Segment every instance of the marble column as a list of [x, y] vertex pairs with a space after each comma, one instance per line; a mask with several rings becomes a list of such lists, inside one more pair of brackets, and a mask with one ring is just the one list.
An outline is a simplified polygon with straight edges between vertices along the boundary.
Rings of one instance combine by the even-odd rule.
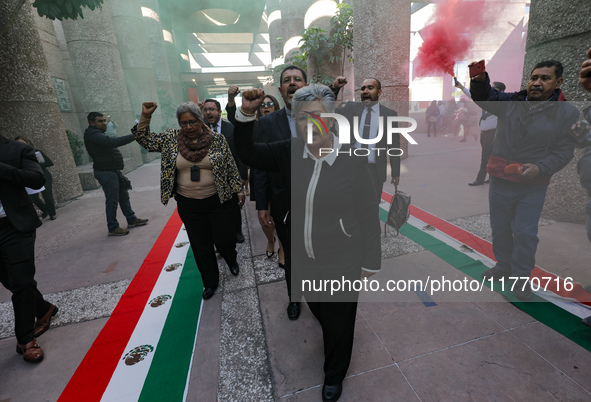
[[270, 50], [271, 54], [271, 61], [283, 56], [283, 28], [280, 0], [267, 0], [267, 14], [269, 21], [268, 27], [269, 33]]
[[[0, 106], [3, 110], [0, 114], [0, 128], [2, 135], [12, 139], [18, 135], [27, 137], [52, 158], [54, 166], [51, 170], [54, 182], [54, 195], [58, 203], [82, 195], [82, 190], [76, 168], [66, 135], [48, 65], [41, 42], [40, 34], [35, 23], [32, 5], [27, 2], [21, 9], [15, 21], [2, 38], [2, 46], [0, 46], [0, 64], [2, 72], [0, 76]], [[14, 3], [0, 2], [0, 26], [4, 26], [13, 11]]]
[[175, 116], [177, 104], [174, 94], [168, 60], [166, 52], [162, 25], [160, 21], [160, 12], [157, 0], [141, 0], [140, 2], [150, 50], [152, 68], [155, 75], [159, 106], [161, 110], [162, 119], [166, 127], [176, 127], [177, 122]]
[[172, 24], [169, 18], [165, 15], [161, 14], [161, 22], [163, 30], [164, 45], [168, 62], [172, 85], [176, 103], [177, 105], [187, 101], [187, 96], [180, 78], [181, 67], [180, 60], [180, 53], [177, 48], [175, 41], [175, 33], [173, 30]]
[[[118, 0], [110, 2], [114, 32], [117, 42], [132, 110], [136, 115], [141, 113], [141, 104], [146, 101], [158, 99], [155, 76], [152, 67], [152, 62], [147, 32], [144, 21], [139, 0]], [[157, 108], [152, 117], [151, 126], [155, 131], [163, 128], [161, 113], [162, 108]]]
[[[359, 100], [359, 89], [366, 78], [373, 77], [378, 79], [381, 83], [382, 94], [380, 100], [383, 104], [389, 105], [401, 115], [408, 116], [409, 86], [410, 23], [411, 11], [411, 2], [407, 0], [353, 0], [352, 5], [354, 12], [354, 54], [355, 84], [356, 99]], [[408, 144], [405, 139], [401, 139], [401, 146], [406, 157], [408, 152]]]
[[[578, 76], [582, 63], [586, 58], [586, 53], [591, 45], [591, 33], [588, 14], [589, 4], [588, 0], [576, 0], [565, 2], [558, 0], [537, 0], [531, 4], [528, 33], [522, 81], [522, 86], [525, 87], [531, 71], [538, 62], [549, 59], [559, 60], [564, 66], [564, 83], [561, 88], [567, 99], [579, 106], [588, 106], [591, 99], [591, 93], [585, 91], [578, 83]], [[547, 195], [543, 215], [549, 218], [568, 222], [583, 223], [585, 219], [584, 206], [589, 199], [580, 184], [576, 170], [576, 166], [581, 154], [581, 150], [577, 150], [573, 161], [565, 168], [553, 176]]]
[[[62, 22], [65, 36], [69, 51], [80, 104], [77, 110], [81, 126], [85, 128], [88, 126], [86, 115], [94, 111], [109, 114], [118, 125], [117, 135], [125, 135], [134, 124], [135, 116], [132, 111], [116, 37], [114, 31], [109, 0], [105, 0], [102, 9], [96, 9], [92, 11], [85, 11], [84, 18], [76, 21], [66, 20]], [[126, 160], [126, 171], [143, 164], [139, 146], [134, 142], [120, 148]]]
[[285, 48], [285, 46], [291, 38], [292, 41], [301, 36], [304, 29], [305, 14], [311, 4], [314, 3], [314, 0], [283, 0], [281, 3], [281, 14], [282, 18], [281, 22], [283, 29], [283, 40], [284, 48], [283, 50], [285, 59], [287, 59], [295, 53], [299, 47], [296, 42], [290, 48], [292, 49]]

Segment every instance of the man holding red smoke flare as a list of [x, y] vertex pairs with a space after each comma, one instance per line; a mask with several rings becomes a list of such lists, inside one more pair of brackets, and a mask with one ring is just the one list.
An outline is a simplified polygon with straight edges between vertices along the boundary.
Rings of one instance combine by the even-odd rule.
[[498, 116], [497, 130], [487, 168], [490, 178], [489, 201], [490, 217], [493, 239], [493, 252], [497, 261], [496, 265], [482, 274], [484, 280], [498, 280], [519, 277], [513, 288], [514, 296], [520, 300], [529, 300], [532, 295], [529, 279], [531, 272], [535, 266], [535, 254], [539, 240], [537, 236], [539, 222], [551, 176], [567, 165], [573, 159], [575, 142], [570, 133], [571, 127], [578, 119], [579, 111], [567, 101], [560, 101], [563, 68], [560, 62], [553, 60], [539, 62], [532, 71], [525, 90], [512, 93], [501, 92], [491, 87], [488, 73], [484, 71], [472, 77], [470, 88], [473, 100], [483, 109]]

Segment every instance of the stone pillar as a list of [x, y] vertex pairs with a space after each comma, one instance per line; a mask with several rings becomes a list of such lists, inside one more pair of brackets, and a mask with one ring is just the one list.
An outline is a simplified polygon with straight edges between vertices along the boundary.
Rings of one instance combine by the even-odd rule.
[[[157, 100], [158, 97], [154, 72], [152, 68], [152, 62], [147, 37], [147, 33], [143, 19], [139, 0], [117, 0], [110, 3], [114, 30], [117, 42], [132, 110], [136, 116], [141, 113], [141, 104], [148, 100]], [[163, 125], [161, 114], [162, 109], [158, 108], [152, 116], [151, 127], [156, 131], [161, 130]]]
[[[123, 69], [111, 18], [110, 2], [105, 0], [102, 9], [85, 10], [83, 19], [74, 21], [66, 20], [62, 23], [70, 55], [80, 103], [77, 109], [81, 126], [85, 128], [89, 126], [86, 117], [88, 113], [95, 111], [110, 115], [118, 125], [117, 135], [126, 135], [134, 123], [135, 117], [132, 112], [129, 95], [127, 89]], [[126, 171], [143, 164], [139, 146], [134, 142], [120, 148], [126, 160]]]
[[[304, 26], [305, 14], [309, 7], [315, 0], [283, 0], [281, 3], [281, 9], [283, 32], [283, 40], [284, 46], [291, 39], [301, 36]], [[287, 59], [295, 53], [295, 48], [290, 49], [283, 49], [285, 59]], [[296, 49], [300, 49], [298, 45]]]
[[[79, 85], [76, 79], [65, 37], [62, 24], [60, 20], [54, 20], [53, 23], [55, 33], [60, 51], [61, 58], [68, 81], [72, 104], [72, 112], [68, 117], [74, 122], [68, 123], [64, 117], [64, 113], [62, 113], [62, 118], [65, 122], [66, 125], [71, 124], [75, 127], [77, 126], [79, 130], [73, 131], [81, 142], [83, 142], [83, 133], [87, 126], [85, 119], [83, 126], [80, 118], [81, 114], [77, 112], [83, 108], [80, 96]], [[83, 164], [89, 164], [91, 160], [84, 146], [81, 147], [84, 153], [83, 158]], [[88, 189], [85, 185], [83, 178], [81, 176], [81, 181], [83, 189]]]
[[[407, 0], [354, 0], [352, 5], [354, 12], [354, 58], [356, 99], [359, 100], [359, 89], [364, 79], [375, 76], [382, 84], [382, 94], [380, 100], [386, 104], [391, 103], [400, 115], [408, 116], [409, 86], [410, 23], [411, 11], [411, 2]], [[407, 141], [401, 138], [401, 146], [406, 156], [408, 147]]]
[[175, 98], [171, 80], [171, 76], [164, 42], [163, 31], [160, 19], [160, 12], [157, 0], [141, 0], [140, 2], [150, 50], [152, 68], [155, 76], [159, 107], [161, 110], [162, 119], [166, 127], [176, 127], [177, 122], [175, 116], [176, 108], [178, 105]]
[[[585, 101], [581, 104], [588, 105], [591, 98], [591, 93], [585, 91], [578, 83], [578, 76], [582, 63], [586, 58], [586, 53], [591, 45], [591, 33], [588, 15], [589, 2], [585, 0], [573, 0], [565, 3], [559, 0], [537, 0], [531, 5], [522, 84], [524, 88], [535, 63], [549, 59], [557, 59], [564, 65], [564, 82], [562, 89], [568, 101]], [[544, 216], [561, 221], [583, 223], [585, 219], [584, 206], [588, 199], [579, 182], [576, 168], [581, 152], [577, 150], [575, 158], [570, 164], [554, 176], [548, 191], [544, 211]]]
[[[51, 168], [54, 184], [54, 194], [58, 203], [82, 195], [82, 190], [65, 131], [52, 81], [49, 74], [48, 65], [41, 43], [39, 32], [36, 27], [31, 4], [25, 2], [15, 21], [2, 38], [2, 46], [0, 46], [0, 64], [2, 72], [0, 76], [0, 106], [2, 110], [0, 114], [0, 124], [2, 135], [12, 139], [18, 135], [30, 138], [35, 144], [52, 158], [55, 166]], [[0, 26], [5, 26], [14, 8], [14, 3], [0, 2]]]
[[187, 97], [180, 78], [181, 65], [179, 60], [180, 56], [175, 43], [175, 37], [170, 19], [166, 15], [161, 15], [161, 22], [163, 30], [164, 44], [168, 62], [171, 77], [171, 81], [176, 102], [174, 102], [178, 105], [187, 101]]
[[269, 38], [271, 57], [271, 61], [283, 56], [283, 47], [284, 39], [281, 9], [279, 0], [267, 0], [267, 14], [269, 21], [268, 27], [269, 33]]
[[58, 99], [58, 106], [60, 107], [61, 115], [65, 128], [79, 135], [82, 131], [76, 113], [76, 108], [74, 102], [67, 72], [62, 56], [60, 45], [53, 22], [45, 17], [40, 17], [37, 12], [33, 12], [34, 19], [41, 39], [41, 43], [48, 65], [49, 73], [53, 83]]

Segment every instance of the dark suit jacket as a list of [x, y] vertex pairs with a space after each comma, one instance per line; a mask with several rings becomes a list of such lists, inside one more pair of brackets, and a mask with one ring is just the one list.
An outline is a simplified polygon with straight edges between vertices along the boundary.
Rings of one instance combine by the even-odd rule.
[[234, 137], [234, 125], [228, 121], [222, 120], [221, 129], [221, 134], [225, 137], [228, 144], [231, 152], [236, 164], [242, 180], [248, 180], [248, 168], [238, 157], [235, 150]]
[[[284, 181], [279, 174], [273, 173], [257, 169], [254, 174], [254, 182], [253, 191], [255, 195], [256, 207], [257, 210], [266, 210], [270, 201], [271, 203], [271, 217], [278, 219], [283, 219], [288, 209], [286, 203], [286, 193]], [[290, 139], [291, 133], [285, 108], [281, 109], [259, 119], [254, 135], [255, 141], [262, 143], [268, 143]]]
[[6, 139], [0, 136], [0, 201], [11, 224], [21, 232], [29, 232], [34, 230], [42, 224], [38, 217], [31, 200], [27, 194], [25, 188], [39, 189], [44, 185], [45, 181], [44, 175], [35, 155], [34, 149], [27, 144]]
[[[351, 130], [353, 130], [353, 117], [357, 116], [360, 121], [364, 106], [363, 102], [347, 102], [343, 108], [339, 108], [336, 112], [341, 114], [347, 117], [350, 123]], [[386, 181], [387, 177], [387, 161], [388, 157], [386, 151], [380, 151], [376, 161], [378, 173], [378, 183], [382, 183]], [[400, 147], [400, 135], [397, 133], [393, 135], [393, 144], [387, 144], [387, 138], [385, 130], [386, 121], [384, 119], [384, 133], [381, 140], [377, 145], [378, 148], [391, 149]], [[400, 176], [400, 157], [396, 156], [394, 157], [390, 157], [390, 164], [392, 172], [392, 176], [396, 177]], [[380, 118], [386, 119], [390, 116], [397, 116], [397, 112], [380, 104], [379, 109]]]

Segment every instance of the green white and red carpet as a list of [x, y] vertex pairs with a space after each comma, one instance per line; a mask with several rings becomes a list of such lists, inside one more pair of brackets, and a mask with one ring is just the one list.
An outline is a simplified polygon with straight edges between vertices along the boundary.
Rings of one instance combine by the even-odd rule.
[[[59, 402], [100, 401], [108, 402], [153, 401], [185, 401], [202, 305], [202, 281], [190, 249], [187, 236], [179, 216], [175, 211], [104, 327], [76, 371], [60, 397]], [[478, 280], [483, 271], [495, 264], [490, 242], [416, 207], [411, 206], [411, 217], [400, 232], [468, 276]], [[536, 267], [531, 277], [551, 278], [545, 291], [536, 291], [531, 302], [518, 302], [509, 290], [502, 292], [515, 306], [587, 349], [591, 350], [590, 329], [581, 323], [581, 318], [591, 315], [590, 302], [591, 296], [576, 282], [570, 291], [565, 291], [564, 280], [551, 273]], [[385, 222], [391, 195], [383, 192], [380, 219]]]

